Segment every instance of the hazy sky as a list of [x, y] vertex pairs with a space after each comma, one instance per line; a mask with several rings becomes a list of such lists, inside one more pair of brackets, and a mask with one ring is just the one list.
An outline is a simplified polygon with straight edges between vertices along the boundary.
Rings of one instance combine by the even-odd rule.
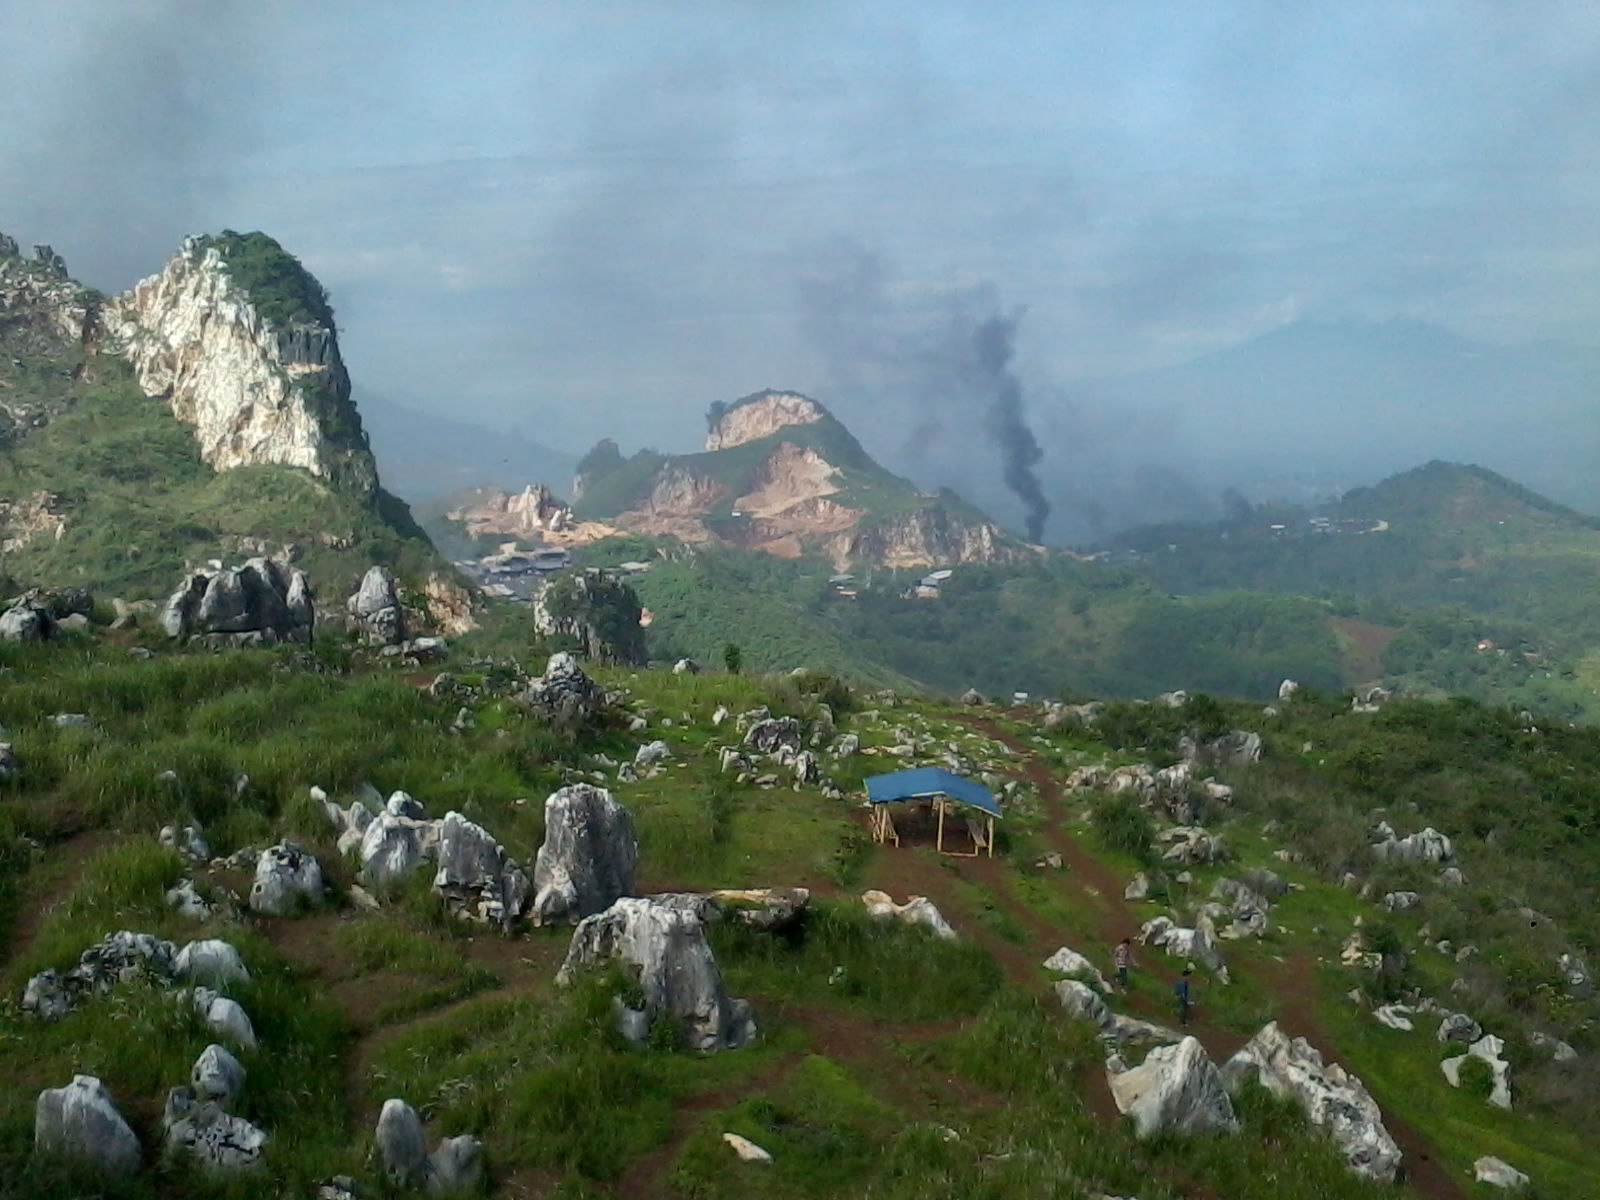
[[[1021, 317], [1015, 366], [1033, 411], [1046, 425], [1067, 380], [1176, 362], [1303, 317], [1419, 317], [1489, 341], [1600, 338], [1600, 8], [1564, 0], [1172, 0], [987, 0], [604, 2], [349, 0], [83, 0], [12, 6], [0, 90], [0, 231], [56, 245], [80, 279], [115, 290], [156, 269], [186, 232], [264, 228], [300, 256], [330, 288], [357, 383], [406, 403], [479, 420], [578, 450], [603, 434], [673, 450], [691, 444], [707, 403], [775, 385], [829, 397], [857, 356], [949, 326], [940, 315], [978, 295]], [[838, 346], [839, 320], [817, 320], [817, 296], [847, 292], [870, 311], [874, 347]]]

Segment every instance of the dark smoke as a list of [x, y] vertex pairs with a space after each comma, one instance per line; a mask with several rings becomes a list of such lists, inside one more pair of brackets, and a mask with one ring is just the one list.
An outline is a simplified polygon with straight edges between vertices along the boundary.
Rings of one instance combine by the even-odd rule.
[[1045, 455], [1026, 419], [1020, 380], [1010, 368], [1019, 313], [1008, 317], [996, 314], [980, 322], [973, 334], [973, 346], [980, 375], [977, 382], [991, 398], [985, 416], [985, 430], [1001, 449], [1004, 483], [1024, 502], [1028, 541], [1040, 543], [1051, 509], [1035, 470]]

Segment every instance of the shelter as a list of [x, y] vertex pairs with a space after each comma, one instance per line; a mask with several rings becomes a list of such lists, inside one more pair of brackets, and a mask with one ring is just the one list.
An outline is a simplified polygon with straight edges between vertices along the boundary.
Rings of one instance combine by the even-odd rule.
[[974, 857], [985, 851], [992, 858], [994, 841], [994, 819], [1004, 817], [993, 794], [979, 783], [941, 768], [919, 767], [867, 778], [866, 783], [869, 803], [872, 807], [872, 832], [876, 842], [900, 842], [887, 806], [896, 803], [932, 800], [938, 815], [937, 848], [942, 854], [946, 811], [952, 801], [977, 811], [984, 816], [966, 820], [975, 848], [968, 856]]

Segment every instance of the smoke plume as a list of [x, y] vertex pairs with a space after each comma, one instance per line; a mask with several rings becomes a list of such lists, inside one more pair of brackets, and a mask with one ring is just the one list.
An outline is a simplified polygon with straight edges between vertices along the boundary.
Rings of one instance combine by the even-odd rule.
[[1051, 509], [1035, 470], [1045, 455], [1026, 419], [1020, 380], [1010, 368], [1020, 311], [1012, 316], [994, 315], [980, 322], [974, 331], [973, 346], [978, 377], [975, 381], [990, 397], [985, 416], [985, 429], [1001, 451], [1003, 476], [1007, 487], [1020, 498], [1025, 508], [1028, 541], [1040, 543]]

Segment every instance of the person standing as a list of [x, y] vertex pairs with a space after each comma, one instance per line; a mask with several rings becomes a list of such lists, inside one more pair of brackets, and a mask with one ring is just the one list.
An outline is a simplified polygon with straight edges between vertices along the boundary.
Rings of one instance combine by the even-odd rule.
[[1125, 993], [1129, 989], [1129, 972], [1132, 962], [1131, 939], [1124, 937], [1114, 950], [1114, 963], [1118, 988]]
[[1180, 1025], [1186, 1027], [1189, 1023], [1192, 1004], [1191, 989], [1191, 980], [1192, 968], [1185, 967], [1180, 978], [1174, 986], [1174, 993], [1177, 999]]

